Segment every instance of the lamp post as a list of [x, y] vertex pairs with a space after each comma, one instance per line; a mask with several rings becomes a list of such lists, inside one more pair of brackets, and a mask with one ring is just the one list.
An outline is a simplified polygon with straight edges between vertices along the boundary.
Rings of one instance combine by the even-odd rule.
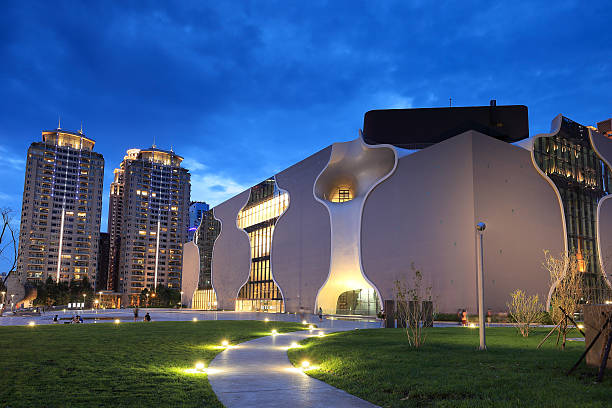
[[4, 306], [5, 301], [5, 297], [6, 293], [5, 291], [0, 292], [2, 293], [2, 303]]
[[181, 297], [180, 302], [180, 309], [182, 309], [182, 298], [184, 293], [182, 290], [180, 293]]
[[146, 300], [147, 298], [146, 302], [146, 306], [148, 309], [149, 301], [149, 293], [146, 293]]
[[11, 294], [11, 312], [14, 312], [14, 298], [15, 294]]
[[83, 296], [83, 305], [82, 310], [84, 310], [85, 305], [85, 301], [86, 295], [85, 293], [81, 296]]
[[479, 350], [486, 350], [484, 315], [484, 271], [483, 273], [484, 265], [483, 242], [483, 232], [486, 228], [486, 224], [480, 221], [476, 226], [476, 231], [480, 238], [479, 243], [480, 249], [477, 261], [477, 288], [478, 304], [479, 326], [479, 340], [480, 338]]
[[102, 304], [102, 299], [101, 297], [103, 292], [101, 290], [99, 293], [99, 308]]

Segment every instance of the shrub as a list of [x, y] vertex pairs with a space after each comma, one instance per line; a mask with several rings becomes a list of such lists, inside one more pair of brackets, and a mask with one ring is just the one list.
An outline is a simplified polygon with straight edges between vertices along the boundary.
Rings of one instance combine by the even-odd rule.
[[581, 259], [575, 253], [563, 253], [558, 257], [552, 256], [549, 251], [544, 251], [545, 255], [545, 260], [543, 264], [550, 274], [550, 280], [553, 291], [550, 303], [551, 309], [550, 316], [558, 331], [557, 342], [562, 339], [561, 348], [564, 349], [567, 335], [572, 328], [561, 310], [561, 307], [569, 316], [573, 316], [578, 309], [579, 301], [583, 295], [582, 272], [586, 267], [585, 261]]
[[541, 320], [542, 308], [539, 302], [538, 294], [529, 296], [522, 290], [519, 289], [511, 293], [511, 302], [507, 304], [512, 321], [514, 321], [515, 325], [523, 337], [527, 337], [529, 334], [530, 326], [537, 323]]
[[405, 328], [410, 346], [417, 348], [423, 345], [426, 339], [426, 329], [430, 323], [429, 319], [434, 314], [434, 310], [432, 294], [432, 287], [423, 287], [423, 276], [421, 272], [415, 268], [413, 263], [411, 266], [414, 276], [411, 283], [404, 282], [399, 279], [395, 281], [395, 288], [398, 324], [400, 321]]

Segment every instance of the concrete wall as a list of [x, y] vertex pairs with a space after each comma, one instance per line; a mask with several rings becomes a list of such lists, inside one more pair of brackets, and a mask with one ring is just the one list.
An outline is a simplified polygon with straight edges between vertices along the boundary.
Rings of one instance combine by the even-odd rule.
[[412, 281], [411, 263], [424, 272], [428, 285], [435, 285], [438, 305], [444, 308], [466, 306], [474, 310], [475, 302], [471, 302], [475, 289], [473, 186], [471, 139], [469, 135], [462, 135], [399, 159], [395, 173], [372, 191], [363, 209], [361, 246], [363, 268], [367, 277], [379, 290], [383, 299], [394, 299], [394, 281], [400, 279]]
[[[610, 284], [612, 273], [612, 194], [601, 199], [598, 204], [597, 217], [597, 225], [598, 249], [603, 273]], [[590, 137], [592, 146], [601, 159], [607, 164], [608, 170], [612, 170], [611, 164], [612, 162], [612, 140], [596, 132], [589, 130]]]
[[237, 227], [237, 219], [238, 213], [246, 204], [250, 195], [250, 188], [236, 196], [215, 207], [213, 211], [214, 217], [221, 222], [221, 231], [213, 247], [212, 270], [212, 284], [216, 294], [219, 310], [234, 310], [236, 298], [239, 290], [249, 277], [251, 260], [250, 255], [250, 244], [248, 236], [245, 231]]
[[485, 307], [505, 311], [510, 292], [518, 288], [539, 294], [544, 303], [548, 293], [548, 274], [541, 266], [544, 248], [560, 254], [564, 246], [561, 209], [553, 189], [534, 168], [530, 152], [475, 132], [471, 131], [400, 159], [395, 173], [372, 192], [365, 204], [362, 222], [362, 261], [365, 273], [386, 299], [394, 299], [393, 281], [400, 278], [412, 280], [411, 263], [423, 272], [426, 285], [432, 285], [438, 311], [455, 312], [457, 308], [466, 307], [469, 312], [476, 312], [476, 245], [475, 224], [481, 220], [487, 224], [485, 235]]
[[289, 192], [289, 206], [276, 222], [271, 250], [271, 262], [272, 274], [283, 294], [286, 312], [299, 312], [302, 306], [306, 312], [313, 312], [317, 292], [324, 283], [329, 271], [330, 257], [330, 230], [329, 215], [325, 207], [314, 199], [313, 186], [316, 178], [330, 160], [331, 146], [313, 155], [276, 175], [277, 186]]
[[184, 244], [183, 245], [182, 273], [181, 278], [181, 303], [187, 305], [190, 309], [192, 306], [193, 295], [197, 288], [199, 279], [200, 265], [199, 249], [196, 244], [191, 241]]
[[506, 304], [510, 301], [509, 294], [516, 289], [522, 289], [531, 294], [538, 294], [542, 305], [546, 303], [550, 289], [550, 274], [543, 268], [544, 250], [550, 250], [553, 255], [563, 253], [565, 246], [565, 235], [563, 210], [553, 187], [542, 177], [533, 164], [530, 152], [475, 132], [473, 137], [475, 222], [482, 221], [488, 224], [484, 234], [485, 268], [485, 306], [497, 310], [507, 310]]

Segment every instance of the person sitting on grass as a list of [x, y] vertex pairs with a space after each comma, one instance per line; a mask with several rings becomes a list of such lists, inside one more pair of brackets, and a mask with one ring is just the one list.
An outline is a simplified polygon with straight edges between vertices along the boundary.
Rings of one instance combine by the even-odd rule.
[[146, 315], [145, 315], [143, 320], [147, 322], [150, 322], [151, 320], [151, 318], [148, 312], [147, 311]]

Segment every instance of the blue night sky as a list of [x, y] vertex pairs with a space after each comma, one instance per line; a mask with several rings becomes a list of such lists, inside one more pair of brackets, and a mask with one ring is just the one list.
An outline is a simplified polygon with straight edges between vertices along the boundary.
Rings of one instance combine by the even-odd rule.
[[531, 135], [547, 131], [554, 116], [561, 113], [585, 125], [611, 117], [612, 83], [612, 13], [609, 1], [504, 2], [504, 6], [486, 2], [369, 1], [139, 2], [4, 1], [0, 18], [0, 90], [3, 104], [0, 113], [0, 206], [20, 211], [26, 151], [31, 142], [40, 140], [41, 130], [55, 128], [61, 114], [62, 128], [77, 130], [83, 120], [85, 133], [97, 141], [95, 149], [105, 156], [103, 231], [107, 229], [108, 185], [127, 148], [151, 146], [155, 137], [158, 148], [173, 149], [185, 158], [185, 166], [192, 172], [192, 200], [204, 200], [215, 205], [332, 143], [356, 138], [367, 109], [448, 106], [450, 96], [456, 106], [485, 105], [493, 98], [500, 104], [524, 104], [529, 106]]

